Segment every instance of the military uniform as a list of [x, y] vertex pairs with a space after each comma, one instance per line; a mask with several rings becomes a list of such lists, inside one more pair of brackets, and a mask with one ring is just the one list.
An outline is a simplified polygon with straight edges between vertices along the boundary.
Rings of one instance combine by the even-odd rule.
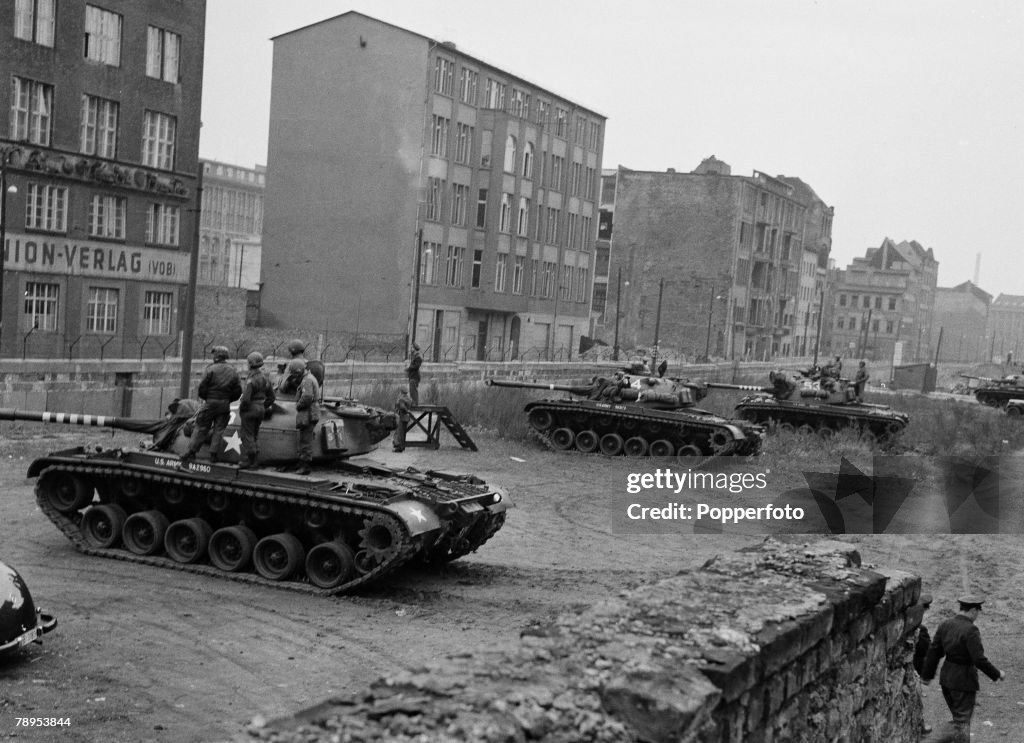
[[412, 350], [409, 363], [406, 369], [410, 397], [414, 406], [419, 406], [418, 386], [421, 379], [421, 374], [420, 370], [422, 363], [422, 357], [418, 344], [412, 344]]
[[[313, 375], [322, 391], [325, 377], [325, 364], [319, 360], [307, 360], [304, 355], [307, 344], [296, 338], [286, 345], [292, 360], [299, 360], [304, 362], [307, 370]], [[296, 394], [297, 388], [289, 384], [289, 376], [286, 365], [278, 365], [281, 376], [276, 385], [277, 390], [284, 395]]]
[[302, 360], [294, 360], [288, 365], [293, 376], [297, 376], [293, 370], [297, 364], [301, 365], [302, 375], [297, 384], [296, 401], [296, 428], [298, 432], [298, 448], [297, 452], [300, 465], [299, 474], [309, 474], [313, 451], [313, 443], [315, 426], [319, 419], [319, 411], [320, 387], [316, 379], [309, 371]]
[[861, 362], [856, 372], [854, 382], [854, 392], [858, 402], [862, 401], [862, 397], [863, 391], [869, 378], [869, 374], [863, 361]]
[[263, 356], [254, 351], [248, 358], [250, 370], [245, 382], [239, 404], [241, 443], [240, 467], [247, 468], [254, 466], [259, 455], [258, 434], [262, 423], [275, 401], [274, 389], [263, 368]]
[[223, 447], [223, 432], [230, 420], [230, 403], [240, 398], [242, 391], [239, 373], [227, 362], [228, 352], [225, 347], [215, 347], [213, 351], [214, 363], [208, 366], [198, 388], [198, 395], [204, 402], [197, 415], [188, 451], [182, 457], [182, 463], [192, 459], [213, 432], [209, 451], [211, 460], [216, 462]]
[[394, 409], [397, 419], [397, 423], [393, 439], [393, 451], [400, 452], [404, 450], [406, 439], [406, 433], [412, 420], [411, 409], [413, 405], [411, 397], [403, 390], [400, 393], [396, 401]]
[[966, 597], [960, 600], [960, 613], [942, 623], [938, 628], [928, 650], [921, 675], [926, 682], [934, 678], [939, 661], [945, 657], [939, 677], [940, 684], [945, 701], [953, 717], [953, 723], [957, 731], [956, 743], [970, 743], [970, 725], [979, 688], [978, 669], [997, 682], [1004, 675], [985, 656], [980, 633], [969, 613], [975, 605], [980, 611], [982, 600]]

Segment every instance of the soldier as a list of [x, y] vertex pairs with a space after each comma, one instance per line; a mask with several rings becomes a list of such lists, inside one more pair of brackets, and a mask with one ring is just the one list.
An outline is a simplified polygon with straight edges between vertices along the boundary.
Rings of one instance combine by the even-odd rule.
[[927, 685], [934, 677], [940, 659], [945, 656], [940, 675], [940, 684], [944, 699], [953, 717], [952, 723], [955, 730], [955, 743], [970, 743], [970, 725], [979, 686], [977, 670], [980, 669], [995, 682], [1005, 678], [1005, 673], [999, 670], [986, 658], [979, 629], [974, 625], [982, 609], [983, 599], [975, 596], [965, 596], [958, 599], [959, 613], [939, 626], [929, 648], [921, 674], [923, 683]]
[[856, 402], [863, 402], [862, 397], [863, 391], [869, 378], [869, 374], [866, 368], [866, 362], [861, 360], [855, 375], [854, 384], [854, 391]]
[[836, 379], [840, 378], [842, 371], [842, 366], [841, 357], [837, 354], [833, 360], [824, 366], [821, 370], [821, 377], [830, 377]]
[[419, 406], [418, 386], [421, 379], [421, 374], [420, 370], [422, 363], [422, 356], [420, 352], [420, 346], [414, 342], [411, 347], [410, 359], [406, 371], [408, 382], [408, 393], [414, 406]]
[[[291, 359], [299, 359], [305, 362], [307, 368], [316, 380], [322, 390], [325, 376], [325, 364], [319, 360], [310, 360], [305, 358], [306, 343], [299, 339], [293, 339], [286, 347], [289, 352]], [[279, 372], [283, 375], [277, 384], [278, 390], [286, 394], [294, 394], [295, 389], [285, 389], [286, 382], [288, 378], [287, 366], [278, 365]]]
[[796, 390], [796, 384], [785, 371], [778, 370], [774, 370], [769, 373], [769, 380], [772, 384], [772, 393], [777, 400], [788, 400]]
[[293, 359], [287, 366], [287, 389], [295, 389], [296, 413], [296, 428], [298, 432], [298, 444], [297, 451], [299, 463], [298, 474], [310, 475], [313, 450], [313, 442], [315, 425], [319, 419], [319, 410], [320, 388], [315, 378], [308, 369], [304, 359]]
[[395, 404], [394, 409], [397, 419], [397, 423], [393, 439], [393, 450], [398, 453], [405, 449], [406, 433], [411, 422], [412, 418], [411, 409], [414, 405], [411, 397], [405, 389], [401, 389]]
[[251, 352], [247, 358], [249, 372], [244, 385], [239, 405], [241, 440], [241, 449], [239, 469], [246, 469], [254, 467], [259, 453], [258, 436], [261, 423], [270, 412], [275, 401], [275, 395], [273, 387], [263, 370], [264, 358], [259, 352]]
[[197, 415], [195, 425], [188, 450], [181, 458], [180, 464], [183, 465], [192, 460], [212, 431], [212, 440], [210, 446], [210, 461], [216, 462], [223, 447], [223, 432], [230, 419], [230, 403], [240, 398], [242, 391], [239, 374], [227, 361], [229, 357], [229, 350], [223, 346], [217, 346], [212, 349], [213, 363], [207, 368], [198, 388], [198, 397], [204, 401]]

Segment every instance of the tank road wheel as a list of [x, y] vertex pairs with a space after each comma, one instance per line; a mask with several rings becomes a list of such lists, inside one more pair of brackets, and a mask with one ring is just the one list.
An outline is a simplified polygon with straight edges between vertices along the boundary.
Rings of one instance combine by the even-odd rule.
[[119, 487], [121, 494], [130, 499], [136, 498], [141, 494], [143, 487], [143, 480], [136, 478], [127, 478], [119, 481]]
[[310, 582], [320, 588], [328, 589], [336, 587], [346, 582], [355, 573], [355, 560], [351, 549], [343, 543], [335, 541], [321, 543], [311, 549], [306, 558], [306, 574]]
[[551, 442], [555, 449], [562, 451], [571, 449], [575, 440], [575, 436], [571, 429], [563, 427], [554, 430], [551, 435]]
[[167, 517], [158, 510], [148, 510], [133, 514], [127, 518], [122, 529], [122, 540], [125, 547], [134, 554], [141, 555], [154, 555], [163, 547], [165, 533], [169, 523]]
[[548, 410], [540, 408], [534, 408], [528, 415], [528, 422], [534, 429], [540, 432], [548, 431], [554, 424], [554, 419], [552, 413]]
[[595, 431], [588, 429], [576, 433], [575, 442], [576, 447], [580, 452], [591, 453], [597, 450], [600, 438]]
[[709, 444], [716, 455], [722, 455], [728, 453], [731, 449], [734, 442], [731, 436], [726, 431], [714, 431], [709, 438]]
[[198, 562], [206, 552], [212, 530], [210, 526], [205, 520], [198, 518], [191, 518], [173, 522], [167, 529], [165, 534], [164, 543], [167, 554], [177, 562], [188, 564]]
[[209, 557], [212, 564], [216, 567], [227, 572], [239, 572], [247, 567], [252, 557], [254, 547], [257, 541], [255, 533], [246, 526], [231, 526], [219, 529], [211, 535], [208, 546]]
[[687, 444], [680, 447], [676, 455], [678, 460], [687, 457], [694, 457], [703, 456], [703, 452], [699, 447], [694, 444]]
[[124, 509], [114, 504], [103, 504], [92, 507], [84, 513], [81, 524], [81, 532], [84, 539], [89, 546], [95, 548], [109, 548], [114, 546], [121, 537], [126, 517]]
[[633, 436], [626, 440], [623, 445], [623, 450], [626, 456], [635, 457], [640, 457], [645, 455], [648, 450], [648, 443], [642, 436]]
[[1000, 407], [999, 400], [993, 397], [985, 395], [978, 398], [981, 403], [987, 406], [992, 407]]
[[816, 431], [818, 437], [825, 441], [832, 439], [836, 435], [836, 431], [828, 425], [823, 423]]
[[253, 552], [253, 562], [257, 572], [263, 577], [275, 581], [285, 580], [293, 574], [303, 562], [305, 558], [305, 552], [300, 541], [293, 535], [285, 533], [266, 536], [257, 543]]
[[809, 424], [805, 423], [799, 426], [796, 430], [798, 434], [805, 435], [814, 435], [815, 431], [814, 427]]
[[323, 509], [310, 506], [305, 508], [304, 513], [304, 522], [310, 529], [322, 529], [328, 522], [328, 511]]
[[739, 412], [739, 418], [740, 418], [751, 423], [757, 423], [758, 419], [758, 411], [749, 409], [745, 409]]
[[667, 457], [672, 456], [675, 450], [674, 444], [670, 441], [666, 439], [657, 439], [650, 444], [649, 452], [652, 457]]
[[254, 520], [260, 522], [265, 522], [275, 518], [277, 512], [277, 508], [275, 503], [269, 500], [259, 499], [261, 500], [255, 500], [249, 505], [249, 510]]
[[878, 438], [868, 425], [864, 425], [861, 429], [858, 435], [858, 438], [861, 443], [871, 447], [875, 446], [878, 442]]
[[38, 489], [49, 505], [62, 514], [68, 514], [78, 510], [91, 502], [93, 494], [93, 488], [81, 478], [66, 472], [49, 472], [42, 477], [37, 485]]
[[1006, 409], [1007, 415], [1011, 417], [1017, 417], [1021, 416], [1023, 411], [1020, 407], [1016, 406], [1010, 406], [1008, 405]]
[[355, 561], [357, 570], [364, 574], [371, 571], [391, 558], [401, 542], [401, 535], [397, 533], [394, 521], [381, 515], [375, 515], [366, 519], [364, 526], [358, 533], [360, 538], [359, 551], [356, 555]]
[[622, 437], [616, 433], [608, 433], [601, 437], [600, 442], [600, 449], [602, 453], [608, 456], [615, 456], [622, 453], [624, 443]]
[[887, 425], [886, 430], [889, 435], [893, 437], [898, 436], [904, 429], [904, 423], [897, 421], [892, 421]]
[[230, 508], [231, 500], [227, 493], [220, 491], [210, 491], [206, 497], [206, 503], [211, 512], [220, 514], [225, 512]]
[[784, 421], [778, 424], [778, 431], [794, 434], [797, 432], [797, 428], [792, 423]]

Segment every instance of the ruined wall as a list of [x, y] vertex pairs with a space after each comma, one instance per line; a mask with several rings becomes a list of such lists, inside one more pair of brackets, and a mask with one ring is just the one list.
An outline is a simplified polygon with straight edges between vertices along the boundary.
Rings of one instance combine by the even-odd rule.
[[635, 741], [695, 743], [857, 742], [870, 740], [903, 743], [919, 740], [922, 713], [918, 682], [909, 662], [909, 641], [921, 619], [919, 578], [902, 572], [866, 570], [851, 546], [837, 541], [795, 546], [768, 540], [754, 549], [717, 558], [696, 570], [613, 597], [580, 614], [568, 615], [523, 637], [519, 648], [448, 659], [379, 680], [362, 694], [325, 703], [247, 733], [244, 739], [268, 741], [533, 741]]

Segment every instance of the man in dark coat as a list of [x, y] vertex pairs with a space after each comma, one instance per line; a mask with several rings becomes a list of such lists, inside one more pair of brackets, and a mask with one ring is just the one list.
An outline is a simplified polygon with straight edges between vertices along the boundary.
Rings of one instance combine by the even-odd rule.
[[955, 732], [954, 743], [970, 743], [970, 725], [979, 688], [978, 668], [996, 683], [1005, 677], [1005, 673], [996, 668], [985, 656], [979, 629], [974, 625], [982, 609], [983, 599], [975, 596], [965, 596], [958, 599], [959, 613], [939, 626], [928, 650], [921, 675], [926, 685], [933, 679], [940, 659], [945, 658], [939, 678], [943, 696], [952, 715]]
[[292, 359], [287, 368], [290, 384], [295, 389], [296, 427], [298, 434], [298, 455], [299, 465], [298, 474], [306, 475], [311, 474], [311, 467], [315, 426], [319, 419], [320, 387], [315, 378], [306, 366], [304, 359]]
[[408, 392], [414, 406], [419, 406], [418, 386], [421, 379], [420, 369], [422, 364], [422, 357], [418, 343], [412, 343], [410, 358], [406, 371], [408, 382]]
[[862, 397], [864, 389], [869, 378], [869, 374], [866, 366], [866, 362], [861, 360], [855, 375], [854, 384], [854, 390], [857, 403], [858, 402], [862, 402]]
[[239, 469], [247, 469], [255, 466], [259, 452], [258, 437], [260, 426], [276, 401], [273, 386], [264, 372], [264, 357], [258, 352], [251, 352], [247, 358], [249, 372], [245, 382], [239, 404], [241, 447]]
[[[288, 343], [287, 348], [292, 360], [297, 359], [302, 360], [306, 363], [306, 367], [316, 380], [322, 391], [325, 377], [325, 364], [317, 359], [310, 360], [305, 357], [306, 343], [300, 339], [294, 339]], [[278, 369], [282, 376], [277, 386], [278, 390], [290, 395], [296, 393], [294, 389], [283, 389], [288, 377], [287, 370], [287, 365], [279, 365]]]
[[230, 403], [240, 398], [242, 391], [239, 374], [227, 361], [229, 357], [229, 350], [223, 346], [217, 346], [212, 349], [214, 363], [208, 366], [198, 388], [198, 397], [205, 402], [198, 412], [188, 451], [181, 458], [182, 465], [193, 459], [212, 432], [210, 447], [210, 461], [216, 462], [223, 447], [223, 432], [230, 420]]
[[393, 451], [400, 452], [404, 450], [406, 441], [406, 433], [412, 421], [411, 409], [413, 405], [412, 399], [404, 389], [400, 391], [394, 407], [394, 411], [397, 419], [397, 425], [393, 437]]

